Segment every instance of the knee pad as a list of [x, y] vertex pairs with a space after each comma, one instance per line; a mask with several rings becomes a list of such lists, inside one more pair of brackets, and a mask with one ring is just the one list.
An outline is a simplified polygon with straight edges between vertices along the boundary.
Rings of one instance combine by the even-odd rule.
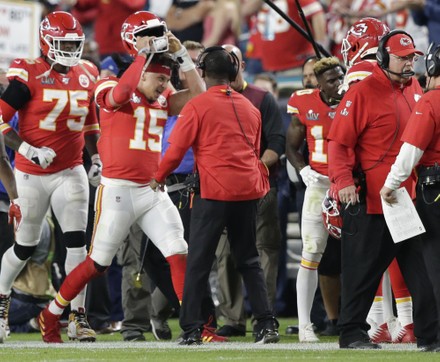
[[86, 235], [84, 231], [73, 231], [71, 232], [67, 232], [63, 234], [63, 239], [66, 247], [69, 248], [78, 248], [82, 247], [86, 245], [85, 236]]
[[29, 259], [33, 254], [35, 251], [37, 247], [37, 245], [33, 246], [25, 246], [15, 243], [14, 246], [14, 252], [19, 259], [24, 261]]

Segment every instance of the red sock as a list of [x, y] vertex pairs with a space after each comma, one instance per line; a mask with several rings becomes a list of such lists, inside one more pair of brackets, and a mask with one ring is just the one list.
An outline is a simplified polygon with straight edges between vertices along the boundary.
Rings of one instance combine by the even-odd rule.
[[186, 268], [187, 254], [176, 254], [168, 257], [166, 259], [170, 265], [172, 281], [174, 289], [180, 303], [182, 301], [184, 284], [184, 280]]
[[410, 295], [409, 291], [407, 287], [399, 266], [396, 259], [394, 259], [392, 263], [390, 265], [388, 269], [390, 277], [391, 285], [393, 290], [394, 296], [397, 299], [410, 297]]
[[77, 296], [90, 280], [97, 276], [102, 274], [96, 268], [92, 259], [88, 255], [85, 260], [70, 272], [66, 277], [60, 288], [59, 293], [65, 301], [69, 302]]

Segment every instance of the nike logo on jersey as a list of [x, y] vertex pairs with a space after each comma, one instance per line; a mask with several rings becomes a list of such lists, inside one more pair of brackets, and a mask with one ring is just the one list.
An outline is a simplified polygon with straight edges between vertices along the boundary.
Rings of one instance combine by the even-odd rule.
[[421, 115], [424, 113], [416, 111], [415, 114], [417, 115]]

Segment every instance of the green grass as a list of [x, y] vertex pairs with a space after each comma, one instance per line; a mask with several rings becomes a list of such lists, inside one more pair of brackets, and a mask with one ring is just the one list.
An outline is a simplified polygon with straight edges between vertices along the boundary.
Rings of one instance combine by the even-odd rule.
[[[13, 334], [0, 348], [0, 361], [79, 361], [83, 362], [92, 361], [194, 361], [262, 361], [305, 360], [348, 361], [431, 361], [438, 357], [434, 354], [420, 352], [412, 345], [386, 345], [382, 350], [366, 351], [338, 350], [336, 337], [320, 337], [321, 342], [313, 344], [299, 344], [296, 335], [292, 336], [285, 335], [284, 331], [289, 324], [296, 324], [293, 319], [280, 319], [280, 325], [281, 342], [277, 344], [269, 345], [254, 345], [251, 333], [248, 332], [246, 337], [232, 338], [229, 343], [215, 344], [205, 344], [201, 346], [179, 346], [174, 342], [156, 342], [150, 332], [146, 334], [147, 342], [123, 342], [120, 334], [116, 333], [112, 335], [99, 335], [96, 343], [82, 343], [68, 342], [61, 345], [48, 345], [43, 343], [39, 334]], [[175, 339], [180, 332], [177, 319], [171, 319], [170, 323]], [[63, 333], [63, 339], [67, 341], [67, 336]]]

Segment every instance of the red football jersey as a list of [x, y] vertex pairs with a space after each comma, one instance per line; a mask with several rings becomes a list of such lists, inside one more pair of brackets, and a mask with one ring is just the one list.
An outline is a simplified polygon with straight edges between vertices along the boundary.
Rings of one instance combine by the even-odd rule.
[[416, 105], [409, 119], [401, 140], [425, 151], [419, 163], [420, 165], [427, 166], [432, 166], [439, 161], [440, 143], [440, 120], [438, 116], [440, 113], [440, 102], [438, 102], [438, 97], [440, 94], [440, 87], [437, 87], [436, 89], [424, 94], [420, 100]]
[[367, 77], [372, 74], [376, 61], [374, 60], [361, 60], [349, 68], [346, 75], [348, 82], [349, 85], [351, 85], [366, 78]]
[[335, 115], [335, 107], [331, 107], [321, 100], [319, 89], [305, 89], [294, 92], [288, 102], [287, 109], [287, 113], [297, 116], [300, 121], [306, 128], [306, 139], [309, 151], [309, 164], [311, 168], [323, 175], [328, 175], [328, 147], [327, 136], [333, 119]]
[[[263, 68], [268, 71], [281, 71], [302, 66], [305, 59], [314, 54], [313, 46], [297, 31], [293, 28], [273, 10], [265, 2], [257, 15], [257, 28], [262, 38], [257, 37], [253, 40], [258, 40], [254, 46], [261, 47], [259, 53], [263, 64]], [[274, 3], [298, 24], [302, 24], [296, 5], [295, 0], [275, 0]], [[322, 5], [316, 0], [299, 0], [301, 6], [305, 15], [308, 20], [314, 15], [323, 11]]]
[[52, 70], [47, 77], [41, 75], [50, 69], [50, 65], [42, 58], [36, 59], [17, 59], [12, 62], [7, 74], [9, 81], [16, 80], [25, 84], [30, 91], [31, 99], [18, 111], [19, 119], [19, 135], [23, 140], [36, 147], [46, 146], [51, 148], [56, 152], [56, 156], [50, 166], [44, 169], [16, 153], [16, 166], [20, 171], [37, 175], [50, 174], [82, 164], [82, 151], [85, 144], [84, 133], [98, 133], [99, 129], [93, 97], [94, 83], [98, 76], [98, 70], [93, 64], [87, 61], [81, 61], [79, 65], [70, 68], [68, 74], [62, 74]]
[[101, 137], [98, 142], [98, 149], [103, 165], [103, 176], [108, 178], [121, 179], [143, 184], [147, 184], [155, 175], [161, 156], [161, 148], [163, 129], [168, 116], [169, 97], [173, 93], [168, 89], [151, 105], [144, 96], [137, 89], [133, 94], [129, 102], [116, 109], [105, 103], [105, 94], [117, 85], [118, 79], [112, 77], [101, 80], [96, 86], [95, 95], [96, 101], [100, 108]]

